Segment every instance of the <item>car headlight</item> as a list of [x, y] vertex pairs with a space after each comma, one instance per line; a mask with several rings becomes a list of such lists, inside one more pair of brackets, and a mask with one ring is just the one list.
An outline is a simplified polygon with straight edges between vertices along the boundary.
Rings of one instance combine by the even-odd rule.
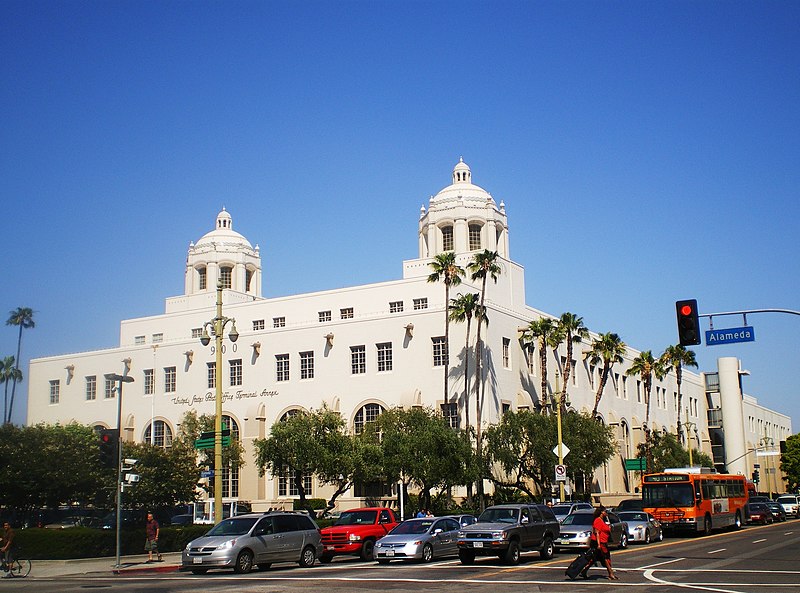
[[382, 543], [379, 541], [378, 541], [375, 546], [377, 548], [381, 548], [383, 547], [383, 543]]
[[359, 541], [361, 540], [361, 536], [357, 534], [353, 533], [349, 534], [349, 541], [353, 542], [355, 541]]
[[464, 531], [458, 531], [457, 537], [460, 539], [462, 539], [466, 537], [466, 532]]
[[192, 542], [189, 542], [185, 547], [185, 551], [188, 552], [191, 550]]
[[492, 539], [500, 540], [505, 539], [506, 534], [502, 531], [496, 531], [491, 534]]
[[219, 545], [217, 548], [222, 550], [226, 549], [230, 549], [234, 547], [236, 543], [236, 539], [233, 539], [226, 541]]

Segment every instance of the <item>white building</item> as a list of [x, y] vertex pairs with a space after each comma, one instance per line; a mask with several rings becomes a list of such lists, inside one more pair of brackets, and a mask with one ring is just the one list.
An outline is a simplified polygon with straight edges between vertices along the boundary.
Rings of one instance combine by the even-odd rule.
[[[115, 386], [105, 381], [103, 374], [128, 370], [135, 382], [125, 384], [122, 419], [123, 439], [168, 445], [186, 411], [214, 414], [214, 353], [199, 342], [204, 324], [215, 316], [216, 282], [223, 282], [224, 315], [235, 318], [240, 337], [236, 343], [224, 341], [224, 412], [245, 446], [248, 462], [235, 477], [226, 476], [224, 496], [252, 501], [256, 509], [289, 503], [292, 494], [284, 478], [259, 477], [252, 458], [252, 439], [267, 436], [271, 425], [293, 410], [319, 408], [324, 404], [341, 413], [353, 430], [388, 407], [423, 405], [439, 409], [455, 423], [464, 423], [464, 324], [451, 323], [450, 399], [443, 401], [444, 285], [427, 281], [432, 256], [452, 249], [464, 269], [476, 251], [497, 250], [502, 271], [495, 284], [489, 280], [486, 299], [491, 324], [485, 330], [487, 395], [484, 422], [495, 423], [504, 411], [535, 408], [541, 397], [537, 351], [529, 357], [521, 346], [519, 329], [546, 314], [526, 305], [523, 267], [511, 260], [506, 206], [472, 181], [470, 168], [461, 160], [452, 171], [452, 182], [420, 209], [417, 259], [404, 261], [402, 280], [279, 298], [262, 298], [260, 251], [233, 229], [233, 218], [223, 208], [213, 229], [188, 248], [183, 295], [167, 298], [164, 314], [122, 321], [118, 348], [32, 360], [29, 374], [28, 423], [77, 421], [103, 427], [116, 426]], [[743, 473], [751, 471], [753, 460], [748, 450], [755, 448], [765, 425], [777, 442], [791, 433], [790, 418], [760, 407], [731, 386], [731, 375], [739, 386], [739, 364], [724, 361], [719, 370], [720, 395], [707, 394], [703, 376], [683, 371], [682, 398], [702, 450], [712, 453], [712, 437], [717, 434], [717, 456], [744, 453], [735, 468]], [[617, 427], [621, 458], [635, 457], [636, 445], [643, 440], [644, 396], [640, 380], [624, 373], [638, 352], [630, 348], [624, 362], [614, 367], [599, 409], [604, 421]], [[591, 411], [600, 370], [583, 360], [582, 353], [589, 345], [576, 345], [569, 387], [571, 408]], [[675, 374], [654, 382], [651, 400], [651, 426], [674, 431], [678, 415]], [[624, 494], [635, 489], [618, 459], [597, 470], [592, 490], [605, 494]], [[548, 353], [551, 391], [564, 355]], [[725, 414], [725, 438], [708, 426], [709, 403], [715, 423]], [[452, 293], [479, 292], [479, 286], [467, 277]], [[355, 487], [343, 504], [355, 504], [361, 492]], [[324, 497], [326, 492], [313, 482], [309, 496]]]

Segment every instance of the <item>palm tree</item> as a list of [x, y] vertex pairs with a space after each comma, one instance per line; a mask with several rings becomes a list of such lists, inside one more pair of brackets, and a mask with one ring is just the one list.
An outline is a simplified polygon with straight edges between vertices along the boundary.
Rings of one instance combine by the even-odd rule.
[[592, 414], [593, 418], [597, 416], [597, 412], [610, 371], [615, 363], [621, 363], [626, 352], [626, 345], [616, 333], [609, 332], [599, 334], [598, 338], [593, 340], [591, 348], [587, 354], [590, 364], [598, 364], [602, 361], [602, 369], [598, 389], [596, 393], [595, 402]]
[[672, 345], [667, 347], [660, 357], [659, 361], [664, 373], [674, 370], [676, 375], [677, 391], [677, 433], [679, 441], [682, 437], [681, 432], [681, 421], [682, 399], [681, 385], [682, 381], [682, 369], [685, 367], [698, 367], [695, 352], [687, 349], [681, 345]]
[[444, 350], [445, 354], [444, 377], [444, 403], [449, 402], [449, 389], [448, 385], [449, 369], [449, 322], [450, 320], [448, 306], [450, 301], [449, 295], [451, 286], [458, 286], [461, 282], [461, 277], [465, 275], [465, 271], [456, 262], [456, 257], [454, 251], [450, 251], [437, 254], [429, 265], [433, 271], [428, 277], [428, 282], [437, 282], [442, 281], [445, 286], [445, 329]]
[[0, 383], [4, 383], [4, 424], [8, 416], [8, 387], [11, 380], [15, 377], [18, 372], [21, 376], [21, 372], [15, 368], [15, 360], [13, 356], [8, 356], [1, 360], [0, 361]]
[[[19, 331], [17, 353], [15, 358], [18, 371], [19, 365], [22, 335], [23, 329], [34, 328], [35, 324], [33, 320], [33, 309], [25, 307], [18, 307], [15, 311], [11, 311], [9, 319], [6, 321], [6, 325], [19, 326]], [[14, 404], [15, 392], [17, 382], [22, 380], [21, 373], [18, 378], [16, 373], [12, 384], [12, 392], [7, 416], [4, 420], [5, 423], [10, 422]]]
[[541, 414], [547, 414], [547, 395], [548, 391], [547, 380], [547, 347], [557, 345], [556, 321], [550, 318], [543, 318], [530, 322], [523, 334], [523, 342], [530, 353], [534, 348], [534, 341], [539, 348], [540, 358], [541, 386], [540, 391], [540, 398]]
[[650, 396], [652, 385], [653, 374], [660, 371], [660, 366], [654, 358], [651, 351], [649, 350], [640, 353], [633, 361], [626, 373], [627, 376], [633, 376], [638, 375], [641, 379], [644, 389], [644, 393], [646, 409], [646, 415], [644, 428], [645, 434], [645, 448], [647, 452], [647, 472], [652, 467], [652, 463], [650, 445], [650, 428], [649, 424], [650, 404]]
[[578, 343], [589, 337], [589, 332], [583, 322], [583, 318], [569, 312], [564, 312], [557, 322], [557, 335], [554, 339], [558, 345], [562, 341], [566, 343], [566, 359], [564, 367], [563, 382], [563, 386], [559, 404], [562, 408], [566, 405], [568, 384], [572, 374], [572, 365], [573, 343]]
[[465, 294], [459, 293], [457, 299], [451, 299], [449, 320], [457, 322], [462, 322], [466, 321], [466, 332], [464, 362], [465, 392], [464, 404], [465, 410], [465, 426], [468, 430], [470, 426], [469, 407], [469, 394], [470, 390], [468, 369], [469, 355], [469, 343], [471, 324], [473, 318], [481, 314], [478, 312], [479, 302], [479, 295], [476, 293], [469, 293]]

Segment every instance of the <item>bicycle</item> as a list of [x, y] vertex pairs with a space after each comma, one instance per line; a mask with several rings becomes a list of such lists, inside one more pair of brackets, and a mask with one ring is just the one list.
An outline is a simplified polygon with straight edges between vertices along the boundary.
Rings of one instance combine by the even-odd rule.
[[6, 574], [8, 576], [12, 578], [23, 578], [28, 576], [31, 570], [31, 561], [25, 558], [17, 557], [7, 563], [3, 560], [2, 567]]

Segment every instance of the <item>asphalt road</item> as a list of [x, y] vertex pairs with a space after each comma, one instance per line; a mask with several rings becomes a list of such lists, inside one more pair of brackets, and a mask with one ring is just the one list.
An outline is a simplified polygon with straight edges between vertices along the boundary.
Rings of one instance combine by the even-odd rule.
[[462, 566], [457, 558], [425, 564], [394, 563], [384, 566], [348, 558], [336, 558], [333, 563], [302, 570], [295, 565], [275, 565], [271, 570], [242, 575], [223, 572], [195, 575], [179, 572], [131, 576], [88, 575], [53, 579], [36, 578], [0, 580], [0, 591], [43, 593], [51, 592], [66, 593], [99, 589], [134, 593], [215, 591], [298, 593], [312, 590], [324, 593], [376, 592], [417, 593], [453, 592], [454, 586], [469, 593], [598, 592], [629, 589], [639, 592], [684, 593], [688, 590], [721, 593], [777, 593], [800, 591], [800, 566], [798, 552], [800, 548], [800, 520], [762, 527], [748, 527], [739, 531], [692, 538], [669, 538], [657, 544], [631, 546], [627, 551], [612, 551], [613, 563], [621, 581], [609, 582], [602, 567], [592, 569], [589, 580], [570, 581], [564, 577], [564, 569], [576, 554], [561, 553], [548, 562], [540, 560], [537, 553], [524, 554], [520, 566], [506, 566], [492, 558], [478, 558], [473, 566]]

